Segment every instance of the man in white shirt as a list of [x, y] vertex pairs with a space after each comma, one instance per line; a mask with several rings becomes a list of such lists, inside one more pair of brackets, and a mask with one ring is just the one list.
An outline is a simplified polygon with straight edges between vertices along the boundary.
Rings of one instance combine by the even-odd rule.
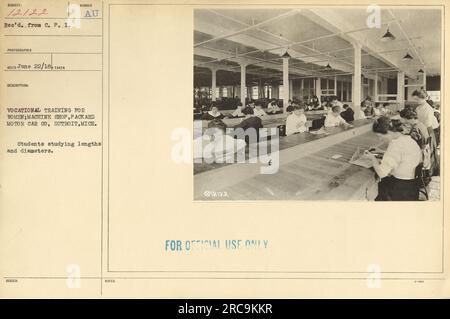
[[331, 108], [331, 112], [330, 112], [326, 115], [325, 124], [324, 122], [325, 127], [334, 127], [338, 126], [343, 125], [351, 127], [352, 125], [349, 124], [341, 117], [340, 112], [341, 110], [339, 105], [336, 105]]
[[299, 105], [296, 105], [292, 114], [289, 115], [286, 120], [286, 135], [288, 136], [297, 133], [307, 132], [306, 122], [307, 124], [307, 119], [304, 113], [304, 107]]

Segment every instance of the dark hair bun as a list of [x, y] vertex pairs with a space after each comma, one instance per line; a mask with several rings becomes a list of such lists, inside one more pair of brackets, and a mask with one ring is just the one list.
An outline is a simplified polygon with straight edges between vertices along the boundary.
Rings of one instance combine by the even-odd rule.
[[254, 114], [253, 108], [249, 106], [245, 107], [242, 111], [242, 113], [245, 115], [249, 115], [250, 113], [250, 115]]
[[386, 134], [389, 132], [387, 131], [396, 132], [402, 132], [404, 131], [404, 127], [400, 120], [392, 120], [385, 116], [381, 116], [374, 122], [373, 126], [373, 130], [375, 133]]
[[415, 96], [421, 99], [426, 99], [427, 95], [427, 93], [424, 89], [421, 89], [413, 91], [412, 96]]
[[406, 107], [400, 111], [400, 115], [402, 118], [409, 119], [417, 119], [417, 114], [412, 108], [408, 107]]

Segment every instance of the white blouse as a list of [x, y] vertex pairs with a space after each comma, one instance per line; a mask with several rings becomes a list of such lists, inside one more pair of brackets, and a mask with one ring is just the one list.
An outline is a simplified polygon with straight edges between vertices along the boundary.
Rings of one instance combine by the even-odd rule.
[[422, 103], [424, 104], [419, 105], [416, 109], [417, 116], [419, 121], [423, 123], [427, 128], [432, 127], [433, 129], [437, 129], [439, 127], [439, 123], [434, 115], [434, 109], [426, 102]]
[[269, 104], [267, 110], [273, 112], [273, 111], [278, 112], [282, 109], [277, 105], [275, 104]]
[[307, 121], [306, 115], [302, 114], [298, 116], [296, 114], [292, 114], [287, 117], [286, 122], [286, 134], [287, 136], [291, 135], [295, 133], [299, 133], [307, 131], [306, 123]]
[[342, 125], [347, 123], [340, 115], [336, 116], [334, 116], [331, 112], [327, 114], [324, 125], [326, 126], [324, 127], [332, 127]]
[[390, 142], [381, 162], [380, 167], [381, 174], [380, 177], [381, 178], [391, 175], [398, 179], [407, 180], [415, 179], [415, 169], [422, 159], [422, 153], [417, 143], [408, 135], [402, 135]]
[[268, 114], [263, 110], [261, 109], [256, 109], [255, 107], [254, 112], [254, 116], [263, 116]]
[[238, 117], [245, 116], [240, 108], [239, 108], [235, 110], [232, 114], [233, 117]]

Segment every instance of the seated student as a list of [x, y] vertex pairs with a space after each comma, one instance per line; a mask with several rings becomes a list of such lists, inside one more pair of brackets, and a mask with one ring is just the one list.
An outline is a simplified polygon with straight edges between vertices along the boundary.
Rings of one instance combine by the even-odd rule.
[[407, 107], [400, 111], [400, 116], [405, 123], [409, 124], [410, 128], [409, 130], [411, 133], [413, 139], [422, 147], [428, 140], [430, 135], [427, 129], [423, 123], [418, 120], [416, 112], [410, 107]]
[[324, 126], [325, 124], [325, 127], [333, 127], [342, 125], [349, 126], [353, 126], [349, 124], [341, 117], [340, 113], [341, 109], [338, 105], [331, 107], [331, 111], [326, 115]]
[[305, 105], [305, 111], [312, 111], [314, 110], [314, 106], [311, 102], [307, 102]]
[[201, 112], [204, 113], [206, 113], [209, 109], [209, 108], [206, 104], [202, 104], [201, 108]]
[[367, 106], [372, 104], [372, 101], [370, 97], [368, 95], [361, 103], [361, 107], [365, 107], [364, 108]]
[[263, 127], [261, 118], [254, 115], [254, 109], [250, 107], [245, 107], [242, 111], [245, 116], [243, 120], [233, 128], [243, 128], [244, 130], [248, 128], [254, 128], [258, 130], [258, 129]]
[[383, 102], [383, 107], [386, 108], [388, 116], [389, 115], [393, 115], [398, 113], [399, 112], [398, 107], [400, 106], [396, 103], [391, 103], [385, 102], [384, 104]]
[[394, 113], [391, 109], [390, 107], [390, 103], [383, 103], [382, 105], [382, 109], [385, 113], [387, 115]]
[[331, 113], [332, 111], [332, 106], [331, 102], [327, 100], [327, 102], [326, 100], [323, 104], [322, 102], [323, 108], [323, 109], [326, 113], [327, 114]]
[[[259, 139], [259, 129], [263, 127], [261, 118], [257, 116], [254, 115], [254, 109], [250, 107], [245, 107], [242, 112], [245, 114], [245, 118], [238, 124], [234, 126], [235, 129], [240, 128], [241, 128], [245, 131], [250, 128], [254, 128], [256, 131], [256, 141], [260, 140]], [[250, 142], [250, 138], [246, 135], [245, 140], [248, 144]]]
[[262, 105], [260, 103], [256, 103], [254, 110], [254, 114], [255, 116], [259, 116], [259, 117], [267, 115], [267, 113], [262, 109]]
[[423, 164], [423, 168], [428, 170], [432, 169], [434, 163], [432, 162], [431, 153], [431, 148], [429, 142], [429, 134], [427, 129], [424, 124], [417, 120], [417, 114], [411, 107], [407, 107], [400, 111], [400, 116], [402, 121], [404, 125], [403, 134], [409, 134], [411, 137], [418, 145], [422, 151], [423, 156], [422, 158]]
[[310, 103], [311, 103], [313, 111], [314, 110], [319, 110], [321, 109], [321, 105], [320, 101], [316, 95], [314, 95], [311, 99]]
[[361, 109], [366, 117], [370, 117], [374, 116], [374, 111], [370, 97], [366, 97], [361, 103]]
[[331, 106], [333, 106], [337, 105], [341, 107], [343, 107], [343, 106], [342, 102], [339, 101], [337, 97], [338, 96], [333, 96], [330, 98], [330, 102]]
[[375, 107], [373, 110], [374, 116], [384, 116], [388, 114], [389, 112], [389, 110], [383, 106], [385, 105], [381, 103], [377, 103], [376, 102]]
[[381, 116], [382, 114], [381, 109], [381, 105], [380, 103], [376, 103], [374, 108], [373, 109], [374, 116]]
[[293, 112], [294, 108], [295, 105], [293, 104], [292, 100], [289, 100], [288, 103], [288, 105], [286, 109], [286, 112], [290, 113]]
[[241, 102], [240, 101], [237, 105], [237, 107], [230, 116], [230, 117], [235, 118], [242, 117], [246, 116], [242, 113], [243, 106]]
[[286, 135], [288, 136], [297, 133], [307, 132], [306, 122], [307, 124], [307, 119], [304, 113], [304, 106], [302, 105], [298, 105], [294, 107], [293, 113], [288, 116], [286, 120]]
[[352, 108], [350, 108], [348, 104], [343, 104], [343, 110], [340, 114], [343, 119], [347, 122], [353, 122], [354, 120], [354, 112]]
[[273, 102], [269, 103], [267, 110], [267, 114], [276, 114], [282, 112], [282, 109], [278, 106], [276, 101], [271, 101]]
[[202, 115], [202, 120], [206, 120], [223, 119], [224, 117], [225, 116], [221, 113], [219, 111], [217, 107], [218, 106], [212, 106], [210, 111]]
[[375, 111], [373, 106], [369, 104], [370, 105], [364, 105], [366, 106], [362, 109], [365, 116], [367, 117], [371, 117], [375, 116]]
[[208, 128], [203, 135], [194, 140], [194, 159], [201, 159], [210, 163], [214, 162], [218, 163], [233, 162], [235, 153], [245, 148], [246, 144], [244, 140], [240, 139], [235, 139], [231, 136], [226, 134], [227, 125], [222, 121], [217, 119], [209, 122], [208, 124]]
[[388, 147], [380, 163], [375, 155], [367, 151], [364, 154], [372, 160], [374, 170], [381, 180], [378, 185], [378, 195], [375, 201], [417, 201], [419, 198], [419, 192], [415, 176], [416, 168], [422, 160], [422, 153], [417, 143], [408, 135], [403, 134], [403, 125], [400, 121], [394, 122], [386, 117], [382, 116], [375, 121], [373, 125], [373, 131], [383, 140], [389, 143]]

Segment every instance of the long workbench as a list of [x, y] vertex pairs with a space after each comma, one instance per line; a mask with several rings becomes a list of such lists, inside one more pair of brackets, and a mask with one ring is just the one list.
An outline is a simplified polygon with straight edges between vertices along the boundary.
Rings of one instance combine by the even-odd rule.
[[[373, 199], [376, 195], [376, 180], [373, 170], [357, 166], [348, 162], [358, 147], [365, 149], [380, 143], [378, 139], [371, 131], [372, 120], [359, 120], [354, 122], [354, 128], [335, 127], [327, 129], [329, 135], [314, 135], [307, 132], [279, 138], [279, 170], [274, 174], [261, 174], [261, 167], [268, 163], [215, 163], [210, 164], [202, 163], [194, 163], [194, 200], [368, 200]], [[330, 158], [337, 154], [342, 155], [337, 159]]]
[[[261, 117], [262, 123], [264, 127], [276, 127], [286, 123], [287, 114], [268, 114]], [[311, 111], [305, 112], [305, 116], [306, 116], [309, 124], [314, 120], [325, 116], [326, 112], [322, 110], [320, 111]], [[222, 120], [228, 127], [232, 127], [240, 123], [244, 119], [241, 117], [239, 118], [226, 118]], [[203, 129], [206, 129], [209, 122], [208, 120], [201, 120]]]

